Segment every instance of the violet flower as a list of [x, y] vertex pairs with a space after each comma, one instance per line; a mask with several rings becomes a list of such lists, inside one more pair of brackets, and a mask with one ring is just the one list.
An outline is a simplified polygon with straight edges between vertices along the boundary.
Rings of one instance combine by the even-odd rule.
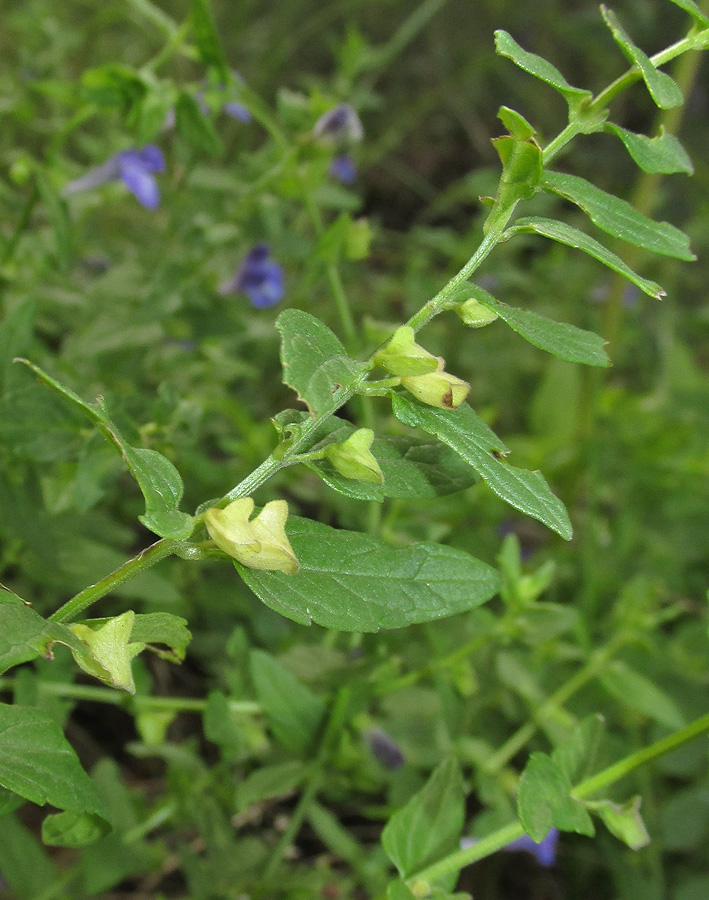
[[67, 196], [93, 189], [115, 180], [121, 180], [129, 190], [144, 207], [155, 211], [159, 202], [159, 191], [153, 173], [160, 173], [166, 170], [163, 155], [159, 148], [153, 145], [148, 145], [141, 149], [130, 149], [117, 153], [103, 164], [90, 170], [84, 175], [66, 185], [62, 192], [63, 196]]
[[223, 295], [242, 293], [248, 297], [253, 307], [257, 309], [263, 309], [271, 307], [280, 302], [284, 294], [283, 271], [278, 264], [269, 258], [269, 249], [268, 245], [261, 243], [256, 245], [247, 253], [235, 275], [220, 286], [218, 291]]
[[313, 128], [313, 134], [320, 142], [329, 146], [337, 146], [346, 147], [362, 140], [364, 132], [362, 124], [355, 110], [350, 104], [341, 103], [318, 118]]
[[393, 771], [400, 769], [404, 764], [405, 758], [401, 749], [391, 736], [377, 726], [366, 730], [365, 735], [370, 749], [375, 758], [386, 768]]
[[329, 174], [336, 180], [346, 185], [350, 185], [356, 180], [357, 174], [357, 169], [353, 159], [349, 154], [341, 154], [332, 159], [329, 169]]

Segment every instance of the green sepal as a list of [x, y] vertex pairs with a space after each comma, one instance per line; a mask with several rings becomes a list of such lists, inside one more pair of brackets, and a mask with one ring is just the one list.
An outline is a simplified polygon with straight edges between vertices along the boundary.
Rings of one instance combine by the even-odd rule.
[[385, 478], [376, 459], [371, 451], [371, 447], [374, 440], [374, 432], [370, 429], [362, 428], [357, 430], [342, 443], [336, 443], [328, 444], [325, 448], [325, 456], [337, 471], [346, 478], [382, 484]]
[[81, 654], [72, 649], [72, 653], [76, 662], [84, 671], [107, 684], [134, 694], [135, 688], [131, 666], [131, 660], [144, 649], [145, 645], [140, 642], [129, 642], [134, 623], [135, 613], [130, 610], [111, 619], [96, 630], [80, 622], [67, 627], [88, 647], [89, 653]]

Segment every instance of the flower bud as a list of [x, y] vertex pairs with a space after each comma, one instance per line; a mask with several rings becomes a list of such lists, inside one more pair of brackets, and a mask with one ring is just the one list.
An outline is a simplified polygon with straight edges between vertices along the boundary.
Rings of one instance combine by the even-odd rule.
[[343, 443], [328, 445], [325, 449], [325, 456], [339, 473], [347, 478], [381, 484], [385, 479], [376, 459], [370, 449], [374, 439], [374, 432], [370, 429], [363, 428], [357, 430]]
[[220, 549], [249, 568], [295, 574], [299, 569], [299, 564], [285, 532], [288, 509], [286, 501], [278, 500], [267, 503], [256, 518], [249, 522], [254, 506], [253, 498], [242, 498], [231, 503], [224, 509], [210, 508], [205, 514], [205, 522], [210, 536]]
[[373, 358], [375, 363], [396, 376], [414, 376], [436, 371], [439, 366], [439, 359], [415, 342], [415, 331], [409, 326], [404, 325], [398, 328], [387, 344], [383, 348], [376, 352]]
[[467, 326], [475, 328], [482, 327], [489, 324], [497, 319], [498, 315], [475, 299], [471, 298], [455, 307], [456, 313]]
[[441, 359], [438, 371], [412, 377], [403, 377], [401, 383], [412, 394], [423, 403], [440, 408], [451, 409], [458, 407], [465, 399], [470, 389], [468, 383], [445, 371]]
[[135, 613], [131, 610], [108, 620], [102, 627], [95, 629], [81, 623], [70, 625], [69, 629], [87, 646], [89, 652], [79, 653], [72, 648], [72, 653], [77, 664], [87, 673], [112, 686], [134, 694], [135, 688], [131, 668], [131, 660], [145, 648], [145, 644], [138, 642], [128, 643], [134, 625]]

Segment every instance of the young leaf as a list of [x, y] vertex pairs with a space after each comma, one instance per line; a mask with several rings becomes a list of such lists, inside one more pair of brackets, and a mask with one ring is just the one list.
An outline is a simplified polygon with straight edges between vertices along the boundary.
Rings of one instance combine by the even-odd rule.
[[633, 850], [638, 850], [650, 843], [650, 838], [640, 813], [641, 798], [637, 796], [621, 805], [608, 800], [593, 802], [587, 802], [586, 806], [599, 816], [611, 833]]
[[572, 527], [564, 505], [552, 492], [541, 473], [515, 468], [498, 457], [508, 452], [504, 444], [465, 403], [455, 410], [440, 410], [425, 406], [402, 394], [394, 394], [393, 399], [393, 410], [397, 418], [406, 425], [421, 428], [447, 444], [477, 471], [495, 493], [514, 507], [544, 523], [568, 541], [572, 536]]
[[623, 28], [613, 11], [602, 4], [601, 9], [604, 20], [611, 31], [614, 39], [631, 64], [638, 67], [646, 84], [648, 91], [658, 107], [665, 109], [682, 105], [684, 99], [680, 88], [669, 75], [658, 70], [646, 54], [635, 45]]
[[101, 816], [90, 813], [79, 813], [72, 810], [46, 816], [42, 823], [42, 840], [45, 845], [63, 847], [77, 848], [90, 845], [106, 835], [111, 829], [109, 824]]
[[693, 164], [680, 142], [674, 135], [665, 132], [664, 127], [660, 125], [660, 133], [653, 138], [627, 130], [613, 123], [607, 123], [603, 126], [605, 131], [616, 135], [622, 141], [631, 157], [642, 170], [651, 174], [666, 174], [683, 173], [691, 175], [694, 171]]
[[667, 222], [655, 222], [636, 210], [631, 204], [600, 189], [584, 179], [572, 175], [548, 171], [545, 175], [543, 187], [565, 198], [580, 207], [589, 217], [597, 227], [613, 236], [653, 252], [688, 261], [696, 259], [695, 255], [691, 252], [687, 235]]
[[289, 309], [280, 314], [276, 322], [276, 327], [281, 335], [281, 358], [284, 382], [296, 391], [299, 397], [316, 415], [332, 406], [333, 396], [338, 387], [348, 384], [367, 367], [349, 358], [342, 344], [333, 332], [321, 321], [308, 313], [299, 310]]
[[694, 0], [669, 0], [681, 8], [689, 14], [700, 28], [709, 28], [709, 17], [703, 13]]
[[416, 793], [405, 806], [391, 817], [382, 834], [382, 844], [385, 851], [397, 868], [402, 878], [406, 878], [430, 864], [435, 862], [457, 847], [464, 822], [464, 791], [462, 777], [456, 760], [447, 759], [439, 765], [421, 790]]
[[497, 30], [495, 34], [495, 40], [496, 52], [500, 55], [508, 58], [525, 71], [548, 84], [562, 94], [568, 102], [577, 102], [586, 98], [591, 99], [591, 92], [571, 86], [555, 66], [542, 57], [524, 50], [505, 30]]
[[39, 805], [50, 804], [58, 809], [102, 814], [101, 804], [94, 784], [82, 768], [74, 751], [65, 738], [60, 727], [50, 716], [36, 708], [0, 705], [0, 785]]
[[302, 760], [290, 760], [286, 762], [262, 766], [254, 771], [247, 777], [237, 784], [236, 803], [237, 812], [244, 812], [253, 804], [276, 797], [282, 797], [296, 788], [308, 774], [308, 768]]
[[548, 755], [541, 753], [532, 753], [521, 777], [517, 797], [518, 815], [526, 833], [536, 842], [541, 842], [546, 836], [550, 828], [554, 827], [564, 831], [571, 831], [590, 836], [594, 834], [593, 823], [584, 805], [571, 797], [571, 784], [563, 769]]
[[533, 139], [523, 140], [511, 135], [494, 138], [493, 143], [502, 163], [503, 168], [493, 209], [485, 224], [485, 231], [493, 229], [499, 220], [506, 222], [512, 210], [520, 199], [530, 199], [536, 192], [540, 183], [543, 171], [541, 148]]
[[209, 0], [192, 0], [191, 7], [191, 13], [192, 27], [196, 46], [203, 63], [214, 68], [225, 83], [229, 78], [229, 70], [221, 44], [218, 31], [210, 6]]
[[643, 292], [656, 299], [662, 299], [666, 292], [657, 284], [638, 275], [615, 254], [583, 232], [560, 221], [539, 217], [530, 217], [517, 220], [505, 233], [507, 237], [517, 233], [536, 233], [571, 247], [582, 250], [637, 285]]
[[621, 661], [617, 661], [602, 671], [599, 677], [600, 682], [607, 692], [625, 706], [638, 710], [665, 727], [674, 730], [681, 728], [687, 722], [674, 700], [664, 691], [659, 688], [648, 678], [632, 669]]
[[203, 113], [195, 99], [185, 91], [180, 91], [175, 108], [177, 128], [180, 135], [191, 148], [215, 156], [219, 155], [222, 151], [222, 143], [210, 119]]
[[335, 529], [303, 518], [289, 517], [287, 533], [300, 564], [300, 571], [294, 575], [248, 569], [235, 562], [236, 567], [244, 581], [267, 606], [302, 624], [316, 623], [334, 629], [369, 632], [437, 619], [475, 608], [490, 599], [498, 590], [498, 577], [494, 569], [460, 550], [433, 543], [423, 543], [402, 549], [394, 549], [379, 539], [358, 533]]
[[470, 285], [470, 295], [484, 306], [493, 311], [515, 331], [536, 347], [542, 349], [563, 360], [595, 366], [610, 366], [610, 360], [604, 348], [604, 341], [600, 336], [566, 323], [559, 323], [533, 312], [508, 306], [498, 301], [486, 291], [476, 285]]
[[552, 754], [553, 761], [560, 767], [571, 784], [579, 783], [591, 774], [604, 728], [604, 720], [599, 714], [586, 717], [565, 741], [556, 747]]
[[323, 701], [290, 672], [265, 651], [255, 650], [250, 653], [250, 670], [257, 697], [263, 708], [274, 736], [286, 749], [301, 756], [312, 749], [325, 714], [325, 706]]

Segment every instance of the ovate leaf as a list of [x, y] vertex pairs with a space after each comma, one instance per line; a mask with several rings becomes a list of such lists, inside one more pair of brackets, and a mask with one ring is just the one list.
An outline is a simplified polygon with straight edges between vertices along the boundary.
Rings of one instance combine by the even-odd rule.
[[631, 157], [642, 170], [652, 174], [671, 174], [678, 173], [693, 174], [694, 170], [692, 162], [680, 142], [674, 135], [665, 132], [664, 127], [660, 125], [660, 133], [653, 138], [627, 130], [613, 123], [606, 123], [604, 129], [608, 132], [616, 135], [622, 141]]
[[283, 615], [303, 624], [315, 623], [334, 629], [370, 632], [438, 619], [477, 607], [494, 596], [498, 588], [498, 576], [493, 568], [462, 551], [434, 543], [422, 543], [398, 550], [371, 536], [333, 528], [305, 519], [290, 516], [286, 533], [300, 562], [300, 571], [294, 575], [250, 569], [235, 563], [244, 581], [265, 604]]
[[39, 709], [0, 704], [0, 785], [39, 805], [50, 804], [58, 809], [101, 814], [101, 805], [95, 786], [80, 764], [78, 758], [55, 721]]
[[657, 284], [638, 275], [615, 254], [583, 232], [560, 221], [539, 217], [529, 217], [517, 220], [513, 226], [507, 229], [505, 236], [511, 236], [516, 233], [527, 232], [536, 233], [571, 247], [582, 250], [637, 285], [643, 292], [656, 299], [662, 299], [666, 292]]
[[382, 845], [403, 879], [437, 861], [457, 847], [464, 822], [464, 791], [462, 779], [457, 763], [453, 760], [445, 760], [436, 768], [423, 788], [414, 795], [404, 808], [393, 815], [382, 833]]
[[505, 30], [497, 30], [495, 34], [496, 53], [510, 59], [525, 71], [548, 84], [559, 92], [570, 102], [592, 97], [591, 92], [571, 86], [555, 66], [542, 57], [524, 50]]
[[21, 602], [9, 602], [6, 594], [0, 592], [0, 674], [12, 667], [40, 656], [50, 657], [53, 643], [63, 643], [80, 652], [81, 643], [77, 637], [72, 634], [66, 626], [45, 619], [30, 607]]
[[498, 457], [508, 452], [504, 444], [467, 405], [463, 404], [455, 410], [440, 410], [426, 406], [402, 394], [395, 394], [393, 398], [393, 410], [399, 420], [412, 427], [418, 427], [435, 436], [452, 448], [476, 470], [496, 494], [516, 508], [542, 522], [569, 541], [572, 536], [572, 527], [564, 505], [552, 492], [544, 477], [539, 473], [513, 467]]
[[308, 769], [305, 763], [299, 760], [290, 760], [286, 762], [262, 766], [257, 769], [237, 785], [236, 808], [238, 812], [244, 812], [250, 805], [269, 799], [286, 795], [300, 784], [308, 774]]
[[684, 99], [680, 88], [670, 76], [658, 70], [647, 55], [634, 44], [611, 9], [601, 5], [601, 11], [604, 19], [612, 33], [614, 39], [631, 64], [638, 67], [646, 84], [648, 91], [658, 107], [664, 109], [681, 105]]
[[469, 294], [484, 306], [493, 311], [515, 331], [532, 344], [563, 360], [595, 366], [610, 366], [610, 360], [604, 348], [604, 340], [600, 336], [566, 323], [559, 323], [531, 311], [514, 308], [498, 301], [486, 291], [476, 285], [471, 285]]
[[45, 845], [54, 846], [76, 848], [90, 845], [106, 835], [111, 830], [109, 824], [100, 816], [90, 813], [79, 813], [72, 810], [46, 816], [42, 823], [42, 839]]
[[655, 222], [636, 210], [631, 204], [600, 189], [584, 179], [563, 173], [547, 172], [544, 179], [544, 188], [560, 195], [583, 209], [598, 228], [616, 237], [653, 252], [676, 258], [691, 261], [697, 257], [691, 252], [687, 235], [667, 222]]
[[593, 823], [584, 805], [571, 797], [571, 784], [563, 769], [547, 755], [542, 753], [532, 753], [521, 777], [517, 797], [518, 816], [525, 831], [536, 843], [543, 841], [552, 826], [564, 831], [571, 831], [590, 836], [594, 834]]
[[599, 715], [593, 715], [584, 719], [568, 738], [556, 747], [552, 754], [552, 759], [563, 771], [570, 783], [575, 784], [590, 776], [593, 768], [604, 728], [604, 719]]

